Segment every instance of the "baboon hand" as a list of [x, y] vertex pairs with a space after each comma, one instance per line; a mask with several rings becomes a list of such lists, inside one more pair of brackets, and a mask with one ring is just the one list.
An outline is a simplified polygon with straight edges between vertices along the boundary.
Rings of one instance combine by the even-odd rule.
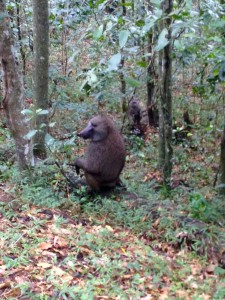
[[76, 174], [79, 175], [80, 171], [80, 167], [76, 165], [75, 164]]
[[74, 164], [76, 172], [77, 176], [78, 175], [80, 174], [81, 164], [81, 159], [78, 158], [78, 160], [77, 158]]

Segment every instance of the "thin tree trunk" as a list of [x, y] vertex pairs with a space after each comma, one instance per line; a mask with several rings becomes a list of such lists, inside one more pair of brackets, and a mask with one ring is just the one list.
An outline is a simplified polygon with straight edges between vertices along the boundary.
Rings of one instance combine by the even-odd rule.
[[156, 126], [157, 124], [157, 116], [158, 112], [154, 103], [155, 89], [155, 83], [154, 76], [155, 78], [154, 65], [153, 46], [152, 47], [153, 41], [153, 34], [151, 31], [148, 36], [148, 54], [152, 54], [149, 57], [148, 65], [147, 70], [147, 103], [148, 117], [149, 125], [152, 126]]
[[23, 71], [23, 75], [25, 76], [26, 70], [26, 57], [24, 49], [22, 42], [21, 26], [20, 13], [21, 2], [20, 0], [16, 0], [16, 14], [17, 28], [18, 42], [19, 40], [21, 58], [22, 58]]
[[[128, 106], [126, 100], [126, 83], [123, 71], [125, 62], [124, 58], [121, 59], [120, 74], [121, 89], [122, 97], [122, 111], [125, 115], [127, 112]], [[125, 18], [126, 14], [126, 1], [124, 0], [122, 0], [122, 10], [123, 10], [122, 14]]]
[[120, 76], [119, 74], [120, 78], [121, 86], [122, 102], [122, 112], [125, 113], [127, 112], [127, 108], [126, 95], [126, 82], [124, 76], [123, 70], [124, 66], [124, 58], [122, 58], [121, 61], [120, 72]]
[[[36, 109], [48, 110], [48, 75], [49, 53], [49, 34], [48, 11], [48, 0], [33, 0], [33, 16], [34, 38], [34, 97], [35, 105]], [[36, 114], [36, 128], [37, 132], [34, 138], [34, 155], [40, 157], [45, 158], [47, 154], [45, 144], [45, 138], [48, 128], [48, 114]]]
[[8, 125], [10, 131], [15, 142], [17, 159], [20, 170], [23, 170], [30, 166], [34, 164], [33, 160], [32, 147], [31, 141], [27, 140], [25, 137], [28, 133], [30, 129], [25, 116], [21, 113], [25, 106], [25, 102], [23, 82], [23, 78], [20, 70], [18, 61], [15, 55], [16, 51], [15, 50], [13, 41], [12, 37], [10, 19], [6, 12], [6, 5], [4, 0], [0, 0], [0, 63], [3, 70], [3, 79], [4, 93], [3, 106], [6, 113]]
[[164, 118], [162, 108], [162, 51], [160, 51], [159, 54], [158, 62], [159, 72], [159, 94], [158, 96], [160, 100], [159, 111], [159, 161], [158, 165], [160, 169], [163, 169], [164, 163], [165, 165], [165, 142], [164, 123]]
[[172, 158], [173, 154], [172, 141], [172, 52], [171, 29], [171, 19], [169, 15], [172, 11], [173, 7], [173, 0], [164, 0], [162, 4], [165, 18], [164, 25], [168, 30], [168, 34], [167, 38], [169, 42], [162, 51], [162, 75], [161, 98], [161, 109], [164, 135], [165, 159], [163, 167], [163, 177], [164, 185], [168, 188], [170, 188], [170, 184], [172, 169]]
[[225, 125], [224, 127], [223, 134], [221, 142], [220, 162], [219, 177], [219, 190], [220, 194], [225, 195]]

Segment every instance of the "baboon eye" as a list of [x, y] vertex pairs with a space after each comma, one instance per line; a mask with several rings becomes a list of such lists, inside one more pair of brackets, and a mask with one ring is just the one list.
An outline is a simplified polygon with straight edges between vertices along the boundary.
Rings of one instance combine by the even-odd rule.
[[92, 122], [92, 126], [95, 127], [98, 125], [94, 123], [93, 124]]

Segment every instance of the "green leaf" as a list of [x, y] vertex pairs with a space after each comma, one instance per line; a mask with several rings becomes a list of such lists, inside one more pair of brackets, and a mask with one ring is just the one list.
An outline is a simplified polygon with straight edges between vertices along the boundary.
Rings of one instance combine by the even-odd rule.
[[37, 109], [36, 112], [37, 115], [48, 115], [49, 113], [49, 111], [47, 110]]
[[5, 172], [8, 168], [8, 167], [4, 165], [0, 165], [0, 172]]
[[140, 87], [141, 83], [138, 81], [132, 78], [126, 78], [125, 81], [126, 81], [129, 86], [130, 84], [130, 86], [135, 88]]
[[101, 35], [102, 37], [103, 29], [103, 24], [101, 25], [95, 30], [93, 34], [93, 38], [96, 40], [100, 39]]
[[121, 4], [126, 7], [132, 7], [133, 3], [131, 2], [128, 2]]
[[118, 54], [113, 55], [108, 62], [108, 71], [117, 70], [121, 61], [122, 55], [121, 57], [121, 53], [116, 53]]
[[52, 122], [51, 124], [50, 122], [48, 126], [51, 128], [53, 128], [56, 124], [56, 122]]
[[[98, 0], [95, 4], [96, 9], [100, 4], [101, 4], [105, 2], [105, 0]], [[93, 0], [93, 2], [94, 2], [94, 1]]]
[[8, 18], [8, 15], [4, 12], [0, 12], [0, 21], [4, 20], [7, 16]]
[[141, 67], [146, 68], [148, 64], [147, 63], [146, 61], [139, 61], [135, 64], [137, 64], [137, 66]]
[[47, 133], [45, 136], [45, 141], [48, 146], [52, 146], [50, 145], [54, 144], [55, 140], [51, 135]]
[[138, 49], [139, 51], [139, 46], [133, 46], [135, 47], [125, 48], [126, 52], [133, 53], [137, 53]]
[[136, 21], [135, 25], [139, 27], [143, 27], [145, 24], [144, 20], [139, 20], [137, 21]]
[[98, 79], [95, 73], [93, 72], [91, 72], [89, 76], [89, 83], [92, 84], [97, 82], [98, 80]]
[[37, 132], [37, 130], [32, 130], [28, 132], [24, 137], [25, 139], [30, 140]]
[[130, 34], [128, 30], [122, 30], [121, 32], [120, 30], [119, 37], [119, 42], [120, 48], [123, 48], [125, 45]]
[[145, 154], [142, 152], [138, 152], [138, 157], [141, 158], [145, 158]]
[[119, 17], [117, 21], [118, 24], [120, 25], [124, 25], [125, 23], [125, 22], [124, 18], [120, 17]]
[[24, 115], [32, 115], [33, 113], [33, 111], [29, 109], [25, 109], [20, 112]]
[[158, 40], [157, 44], [155, 48], [155, 51], [159, 51], [163, 49], [167, 44], [168, 46], [169, 41], [166, 37], [168, 33], [168, 31], [165, 27], [160, 34]]
[[220, 267], [217, 266], [214, 271], [215, 274], [218, 275], [225, 275], [225, 270]]
[[155, 20], [151, 20], [150, 22], [148, 21], [146, 22], [142, 29], [142, 34], [146, 34], [148, 31], [149, 33], [149, 31], [155, 24], [156, 23]]
[[106, 27], [106, 31], [110, 31], [112, 29], [113, 25], [112, 21], [108, 21], [110, 22], [107, 22]]
[[83, 82], [81, 86], [80, 85], [80, 90], [81, 92], [84, 88], [85, 91], [87, 91], [86, 87], [88, 86], [89, 88], [88, 89], [89, 91], [91, 87], [90, 86], [88, 83], [88, 79], [86, 78]]

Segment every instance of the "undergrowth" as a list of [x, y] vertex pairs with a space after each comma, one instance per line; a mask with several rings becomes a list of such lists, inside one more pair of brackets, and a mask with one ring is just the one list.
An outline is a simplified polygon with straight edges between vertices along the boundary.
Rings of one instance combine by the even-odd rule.
[[[225, 210], [224, 200], [212, 186], [215, 169], [212, 165], [213, 158], [212, 151], [214, 144], [207, 131], [201, 130], [206, 136], [199, 139], [197, 129], [193, 134], [193, 138], [180, 143], [174, 143], [174, 152], [172, 182], [172, 189], [169, 191], [162, 186], [160, 171], [157, 166], [157, 130], [152, 130], [143, 138], [131, 135], [128, 131], [125, 137], [127, 149], [126, 165], [121, 177], [125, 187], [106, 194], [88, 194], [85, 186], [73, 190], [54, 161], [60, 162], [64, 171], [74, 174], [74, 170], [69, 165], [76, 156], [82, 155], [85, 143], [79, 141], [68, 133], [68, 140], [61, 142], [56, 139], [49, 144], [49, 159], [23, 174], [19, 173], [12, 157], [12, 151], [6, 142], [10, 138], [6, 129], [1, 132], [4, 142], [0, 148], [1, 155], [0, 168], [1, 191], [5, 192], [1, 198], [1, 257], [0, 262], [4, 267], [3, 276], [7, 278], [12, 270], [16, 270], [21, 277], [19, 281], [14, 276], [12, 280], [16, 285], [14, 292], [19, 291], [21, 297], [32, 299], [95, 299], [99, 297], [114, 299], [120, 295], [120, 299], [141, 299], [150, 294], [157, 299], [164, 293], [170, 299], [208, 299], [223, 299], [225, 294], [223, 281], [224, 275], [223, 269], [218, 266], [211, 271], [202, 271], [208, 264], [210, 258], [208, 250], [219, 240], [221, 244], [225, 239], [223, 231]], [[74, 133], [81, 128], [83, 124], [76, 124], [77, 127], [67, 126]], [[9, 201], [4, 200], [5, 194], [9, 195]], [[19, 299], [17, 295], [8, 299]], [[32, 288], [29, 282], [36, 282]], [[45, 291], [40, 288], [44, 283]]]

